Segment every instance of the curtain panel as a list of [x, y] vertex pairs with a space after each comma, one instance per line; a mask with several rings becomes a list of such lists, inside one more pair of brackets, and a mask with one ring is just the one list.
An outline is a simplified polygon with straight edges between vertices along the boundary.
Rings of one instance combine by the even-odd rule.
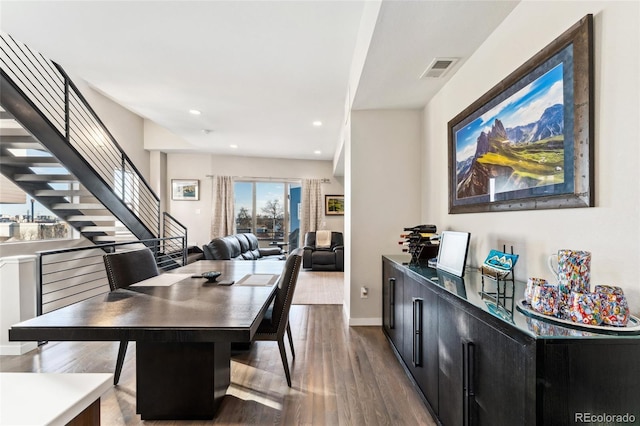
[[212, 210], [211, 235], [211, 239], [231, 235], [235, 233], [234, 203], [234, 179], [230, 176], [213, 176], [212, 193]]
[[302, 183], [301, 212], [300, 237], [304, 238], [305, 233], [318, 230], [321, 222], [324, 208], [321, 197], [321, 189], [322, 179], [303, 179]]

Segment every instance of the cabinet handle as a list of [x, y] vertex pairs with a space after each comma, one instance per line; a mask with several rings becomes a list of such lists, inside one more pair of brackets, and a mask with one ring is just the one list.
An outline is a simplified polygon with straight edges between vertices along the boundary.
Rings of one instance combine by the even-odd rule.
[[395, 326], [395, 287], [396, 279], [394, 278], [389, 278], [390, 298], [390, 309], [389, 328], [394, 330]]
[[422, 342], [423, 328], [422, 313], [423, 299], [419, 298], [412, 298], [413, 310], [413, 341], [412, 362], [415, 367], [422, 366]]
[[463, 354], [463, 422], [464, 426], [471, 426], [475, 424], [475, 386], [475, 344], [472, 342], [463, 343], [462, 342]]

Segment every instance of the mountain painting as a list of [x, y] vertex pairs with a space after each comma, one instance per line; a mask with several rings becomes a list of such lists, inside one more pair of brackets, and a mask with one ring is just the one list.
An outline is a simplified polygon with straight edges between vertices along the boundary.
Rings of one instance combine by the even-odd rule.
[[456, 199], [462, 199], [472, 197], [489, 195], [492, 200], [495, 194], [564, 183], [565, 177], [564, 162], [564, 127], [563, 64], [561, 63], [455, 132], [456, 178]]

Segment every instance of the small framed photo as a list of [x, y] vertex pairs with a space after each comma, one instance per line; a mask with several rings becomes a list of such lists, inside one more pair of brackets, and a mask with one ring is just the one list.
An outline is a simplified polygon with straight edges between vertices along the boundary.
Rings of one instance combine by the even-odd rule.
[[325, 195], [325, 215], [344, 215], [344, 195]]
[[188, 180], [172, 179], [172, 200], [189, 201], [194, 201], [199, 200], [199, 180]]

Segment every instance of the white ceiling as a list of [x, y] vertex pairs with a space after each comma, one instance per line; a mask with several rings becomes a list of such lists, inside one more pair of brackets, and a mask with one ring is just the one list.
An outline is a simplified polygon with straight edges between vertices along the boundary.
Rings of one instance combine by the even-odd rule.
[[[222, 154], [305, 159], [332, 159], [340, 136], [350, 69], [365, 1], [14, 1], [0, 0], [0, 29], [63, 66], [70, 75], [82, 78], [99, 91], [129, 109], [178, 135], [185, 143], [174, 146], [177, 151], [192, 150]], [[383, 1], [354, 102], [355, 109], [421, 108], [516, 5], [517, 1], [425, 1]], [[418, 80], [428, 64], [437, 56], [462, 58], [456, 67], [442, 79]], [[200, 117], [189, 114], [189, 109], [201, 110]], [[324, 122], [320, 128], [311, 125], [316, 119]]]

